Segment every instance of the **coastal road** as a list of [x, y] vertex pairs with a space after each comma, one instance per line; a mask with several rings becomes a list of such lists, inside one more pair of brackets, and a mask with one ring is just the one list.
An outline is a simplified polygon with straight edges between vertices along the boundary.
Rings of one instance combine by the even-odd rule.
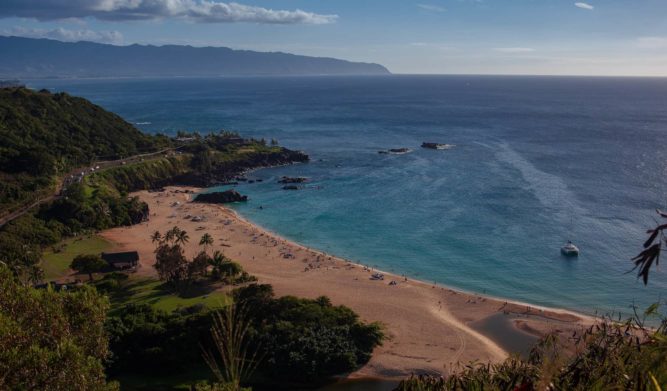
[[185, 144], [178, 147], [169, 148], [154, 152], [139, 154], [122, 159], [106, 161], [100, 161], [94, 162], [89, 165], [72, 170], [59, 179], [55, 189], [54, 193], [23, 206], [1, 217], [0, 218], [0, 227], [22, 216], [34, 208], [46, 203], [54, 201], [62, 197], [62, 193], [77, 175], [91, 173], [90, 167], [100, 167], [93, 172], [102, 171], [125, 164], [141, 161], [143, 159], [154, 157], [183, 148]]

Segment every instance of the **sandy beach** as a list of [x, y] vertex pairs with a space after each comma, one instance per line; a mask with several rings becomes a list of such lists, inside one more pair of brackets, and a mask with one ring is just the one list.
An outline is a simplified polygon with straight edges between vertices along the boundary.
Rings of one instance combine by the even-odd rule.
[[157, 277], [152, 265], [154, 258], [150, 236], [155, 230], [164, 232], [174, 226], [187, 230], [191, 240], [186, 246], [186, 256], [191, 257], [201, 250], [198, 244], [200, 235], [208, 233], [216, 240], [212, 250], [218, 250], [239, 263], [261, 283], [272, 284], [277, 296], [288, 295], [313, 298], [326, 294], [335, 305], [344, 304], [357, 312], [364, 321], [378, 321], [383, 324], [388, 337], [383, 346], [377, 348], [370, 362], [350, 377], [402, 378], [412, 373], [447, 373], [454, 365], [475, 360], [479, 362], [498, 362], [508, 356], [503, 337], [475, 326], [494, 316], [505, 315], [501, 321], [510, 321], [512, 333], [525, 333], [532, 338], [552, 331], [568, 335], [594, 320], [568, 311], [542, 308], [463, 292], [382, 272], [385, 280], [371, 280], [371, 275], [376, 272], [353, 262], [316, 251], [286, 240], [246, 221], [230, 209], [217, 205], [190, 203], [187, 190], [198, 192], [196, 188], [170, 187], [161, 192], [138, 192], [134, 194], [149, 204], [151, 215], [149, 221], [135, 226], [111, 229], [102, 233], [104, 237], [116, 243], [119, 249], [139, 251], [140, 265], [136, 274]]

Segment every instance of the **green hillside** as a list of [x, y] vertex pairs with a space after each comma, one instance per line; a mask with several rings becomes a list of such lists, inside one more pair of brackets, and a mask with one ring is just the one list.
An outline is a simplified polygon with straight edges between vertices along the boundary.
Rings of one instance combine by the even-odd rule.
[[146, 135], [118, 116], [86, 100], [63, 93], [52, 94], [45, 90], [37, 92], [24, 88], [1, 88], [0, 93], [0, 214], [53, 191], [58, 178], [77, 168], [83, 167], [97, 160], [112, 160], [144, 152], [154, 151], [169, 144], [168, 138]]
[[[34, 91], [20, 87], [0, 88], [0, 261], [9, 266], [15, 275], [33, 283], [40, 281], [46, 272], [53, 278], [68, 265], [66, 261], [40, 262], [44, 250], [51, 249], [64, 239], [107, 228], [135, 224], [148, 217], [148, 206], [136, 198], [128, 196], [129, 192], [175, 184], [205, 186], [228, 181], [249, 169], [309, 161], [307, 155], [278, 146], [275, 141], [269, 145], [263, 140], [243, 139], [238, 134], [224, 131], [204, 134], [180, 132], [177, 138], [144, 134], [118, 116], [86, 100], [63, 93], [53, 94], [47, 91]], [[87, 175], [79, 175], [85, 169]]]

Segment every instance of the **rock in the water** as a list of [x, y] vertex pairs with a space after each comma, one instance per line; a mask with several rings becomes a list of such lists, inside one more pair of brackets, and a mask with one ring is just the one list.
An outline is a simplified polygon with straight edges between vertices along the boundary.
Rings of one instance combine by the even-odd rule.
[[299, 188], [298, 186], [294, 185], [287, 185], [282, 187], [283, 190], [298, 190]]
[[390, 148], [392, 149], [378, 151], [379, 154], [405, 154], [411, 152], [412, 150], [408, 148]]
[[195, 202], [212, 203], [225, 203], [240, 202], [244, 202], [248, 199], [246, 195], [242, 195], [234, 190], [228, 190], [221, 192], [214, 192], [210, 193], [198, 194], [193, 201]]
[[423, 142], [421, 146], [423, 148], [432, 149], [443, 150], [452, 148], [455, 145], [449, 144], [445, 144], [429, 142]]
[[287, 184], [304, 183], [308, 181], [308, 178], [304, 177], [291, 177], [283, 176], [278, 182], [278, 183]]
[[390, 151], [388, 152], [398, 154], [407, 153], [411, 151], [409, 148], [393, 148], [388, 150]]

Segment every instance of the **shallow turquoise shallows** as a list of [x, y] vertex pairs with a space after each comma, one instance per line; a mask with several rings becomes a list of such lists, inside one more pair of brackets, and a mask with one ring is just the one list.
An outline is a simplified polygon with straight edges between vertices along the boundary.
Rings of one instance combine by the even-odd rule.
[[[655, 209], [667, 206], [667, 79], [443, 76], [391, 76], [387, 77], [331, 77], [30, 81], [31, 86], [65, 91], [88, 98], [150, 132], [185, 129], [206, 131], [224, 128], [255, 137], [276, 138], [286, 147], [305, 150], [313, 159], [310, 164], [262, 170], [247, 175], [264, 182], [237, 186], [239, 191], [250, 196], [250, 202], [234, 208], [253, 222], [295, 241], [386, 270], [471, 291], [539, 304], [592, 312], [628, 311], [633, 302], [642, 308], [659, 299], [667, 286], [667, 273], [653, 272], [648, 288], [627, 272], [631, 267], [630, 258], [639, 252], [647, 228], [654, 224]], [[276, 181], [282, 175], [310, 177], [311, 181], [300, 191], [285, 191]], [[582, 251], [578, 258], [562, 258], [559, 248], [570, 238]], [[449, 150], [420, 149], [423, 141], [456, 144]], [[413, 151], [404, 155], [378, 154], [379, 150], [404, 147]]]

